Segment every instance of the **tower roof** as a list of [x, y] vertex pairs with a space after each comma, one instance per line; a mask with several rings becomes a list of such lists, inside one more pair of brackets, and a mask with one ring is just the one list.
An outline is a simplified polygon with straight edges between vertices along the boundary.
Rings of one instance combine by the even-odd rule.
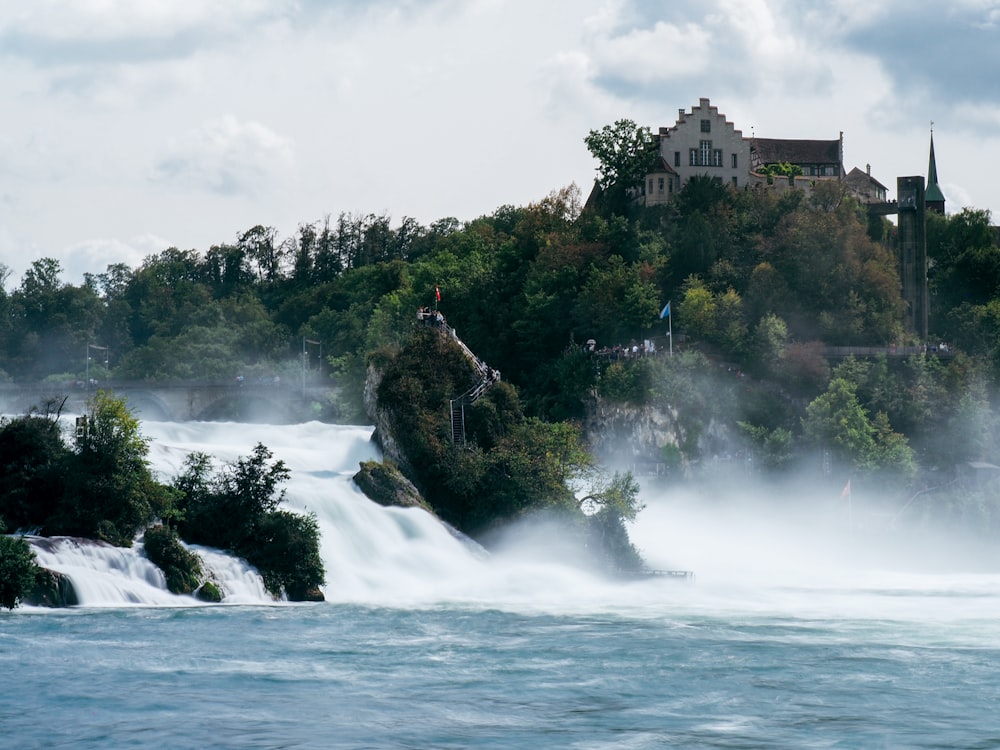
[[943, 206], [945, 198], [938, 184], [937, 170], [933, 140], [933, 131], [931, 131], [927, 185], [925, 192], [925, 203], [939, 203]]

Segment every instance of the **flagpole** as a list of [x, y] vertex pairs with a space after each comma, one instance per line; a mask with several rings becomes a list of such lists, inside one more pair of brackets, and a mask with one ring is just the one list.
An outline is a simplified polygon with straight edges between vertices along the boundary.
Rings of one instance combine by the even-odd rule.
[[669, 356], [672, 356], [672, 310], [669, 306], [670, 304], [668, 301], [668, 317], [667, 315], [668, 323], [669, 352]]

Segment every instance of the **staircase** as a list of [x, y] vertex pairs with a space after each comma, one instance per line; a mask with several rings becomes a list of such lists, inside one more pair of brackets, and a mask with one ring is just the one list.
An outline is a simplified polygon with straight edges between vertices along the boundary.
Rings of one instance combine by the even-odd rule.
[[480, 381], [466, 392], [450, 400], [451, 422], [452, 443], [463, 448], [466, 444], [465, 429], [465, 406], [474, 404], [492, 385], [500, 380], [500, 373], [487, 365], [474, 354], [465, 343], [460, 340], [453, 328], [446, 328], [447, 333], [459, 346], [480, 375]]

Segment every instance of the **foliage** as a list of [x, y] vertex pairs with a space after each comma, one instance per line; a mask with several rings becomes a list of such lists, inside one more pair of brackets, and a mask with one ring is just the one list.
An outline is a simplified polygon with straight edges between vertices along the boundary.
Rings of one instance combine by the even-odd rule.
[[289, 477], [289, 470], [282, 460], [271, 462], [273, 455], [263, 444], [257, 444], [250, 456], [238, 458], [214, 473], [210, 457], [202, 453], [193, 453], [185, 460], [185, 470], [173, 480], [172, 487], [178, 493], [180, 514], [176, 524], [180, 536], [188, 541], [227, 550], [256, 566], [261, 574], [267, 589], [277, 597], [284, 593], [290, 600], [302, 600], [324, 581], [323, 565], [319, 555], [319, 529], [315, 518], [278, 509], [285, 492], [278, 487]]
[[54, 513], [46, 527], [46, 533], [72, 535], [100, 539], [119, 546], [130, 546], [136, 533], [158, 517], [169, 514], [173, 499], [166, 487], [154, 479], [147, 459], [148, 441], [139, 431], [139, 421], [128, 409], [124, 399], [115, 397], [110, 393], [99, 391], [89, 403], [85, 426], [77, 436], [75, 449], [67, 459], [65, 486]]
[[492, 386], [470, 411], [466, 434], [469, 445], [464, 449], [450, 443], [449, 401], [475, 383], [469, 360], [448, 336], [437, 329], [418, 328], [402, 348], [382, 363], [384, 369], [378, 391], [379, 408], [391, 414], [395, 436], [409, 464], [411, 478], [438, 515], [461, 530], [480, 537], [499, 525], [539, 512], [553, 513], [558, 517], [582, 521], [576, 492], [584, 492], [621, 523], [637, 513], [636, 484], [630, 475], [617, 475], [609, 480], [597, 469], [583, 444], [579, 426], [568, 422], [548, 422], [523, 415], [515, 390], [502, 382]]
[[[90, 362], [100, 379], [229, 379], [238, 374], [278, 374], [298, 365], [303, 336], [321, 342], [336, 400], [328, 410], [349, 423], [364, 420], [362, 391], [369, 352], [406, 349], [415, 307], [438, 303], [473, 352], [503, 371], [503, 384], [472, 408], [468, 422], [476, 449], [451, 458], [445, 402], [476, 380], [462, 361], [432, 358], [401, 373], [392, 390], [420, 406], [420, 416], [404, 417], [418, 454], [433, 469], [426, 480], [442, 488], [442, 507], [477, 508], [468, 498], [500, 470], [486, 458], [493, 451], [513, 447], [514, 425], [524, 420], [582, 420], [596, 387], [603, 396], [678, 408], [684, 457], [708, 450], [709, 426], [743, 421], [777, 435], [803, 436], [806, 403], [824, 395], [831, 375], [823, 350], [830, 345], [885, 346], [919, 343], [906, 331], [892, 226], [865, 211], [836, 181], [816, 181], [812, 190], [733, 189], [706, 176], [690, 179], [669, 205], [646, 208], [633, 198], [657, 155], [653, 133], [627, 119], [588, 133], [585, 144], [598, 163], [598, 184], [585, 209], [573, 184], [525, 206], [506, 205], [471, 221], [443, 218], [428, 225], [371, 213], [335, 213], [302, 223], [290, 238], [258, 223], [203, 251], [170, 248], [149, 256], [136, 269], [118, 263], [76, 285], [65, 283], [57, 260], [38, 258], [10, 292], [0, 289], [0, 379], [64, 381], [84, 377], [91, 345], [108, 354], [108, 367]], [[950, 467], [973, 456], [988, 460], [998, 429], [990, 387], [1000, 382], [1000, 252], [989, 211], [966, 209], [948, 216], [927, 215], [932, 346], [946, 342], [950, 349], [943, 365], [933, 356], [832, 374], [852, 384], [875, 443], [865, 462], [907, 464], [893, 434], [904, 435], [922, 466]], [[101, 480], [44, 423], [0, 424], [0, 510], [16, 528], [92, 530], [124, 544], [138, 520], [169, 509], [169, 497], [154, 497], [147, 508], [139, 501], [130, 461], [104, 466]], [[645, 338], [661, 324], [657, 312], [672, 299], [675, 342], [709, 355], [715, 364], [694, 369], [675, 356], [671, 364], [605, 368], [600, 377], [580, 343], [594, 338], [602, 348]], [[111, 474], [120, 481], [107, 508], [98, 497]], [[719, 361], [750, 377], [716, 376]], [[765, 170], [787, 177], [795, 166], [778, 164]], [[484, 501], [475, 518], [490, 517]]]
[[146, 557], [164, 572], [168, 590], [175, 594], [185, 595], [194, 593], [201, 583], [203, 574], [200, 558], [183, 546], [177, 533], [172, 527], [165, 525], [154, 525], [145, 530], [143, 548]]
[[69, 461], [69, 451], [63, 441], [58, 422], [54, 419], [36, 415], [26, 415], [17, 418], [0, 420], [0, 515], [11, 528], [24, 530], [44, 528], [55, 511], [58, 502], [64, 493], [66, 476], [65, 467]]
[[657, 153], [657, 144], [648, 127], [638, 125], [631, 120], [621, 119], [598, 130], [591, 130], [584, 141], [589, 151], [598, 161], [596, 184], [604, 191], [614, 196], [613, 206], [620, 207], [627, 191], [641, 185], [654, 163]]
[[747, 435], [756, 452], [756, 458], [764, 469], [771, 472], [779, 471], [787, 466], [793, 457], [794, 449], [794, 436], [790, 430], [782, 427], [770, 429], [764, 426], [741, 421], [736, 423]]
[[776, 176], [792, 177], [797, 176], [801, 176], [803, 173], [802, 167], [796, 164], [792, 164], [785, 162], [777, 162], [779, 163], [768, 164], [757, 169], [758, 173], [771, 177]]
[[612, 401], [620, 403], [642, 404], [647, 398], [653, 376], [653, 366], [648, 359], [625, 359], [611, 362], [605, 366], [601, 372], [597, 390], [599, 395]]
[[827, 447], [842, 461], [857, 471], [868, 474], [885, 473], [897, 474], [907, 478], [913, 475], [915, 468], [913, 452], [905, 437], [893, 431], [885, 412], [878, 412], [871, 418], [858, 399], [855, 386], [843, 378], [836, 377], [830, 381], [826, 393], [820, 395], [808, 405], [803, 423], [804, 435], [818, 447]]
[[21, 537], [1, 535], [4, 529], [0, 523], [0, 606], [12, 610], [31, 592], [39, 569], [35, 560], [34, 554], [26, 540]]

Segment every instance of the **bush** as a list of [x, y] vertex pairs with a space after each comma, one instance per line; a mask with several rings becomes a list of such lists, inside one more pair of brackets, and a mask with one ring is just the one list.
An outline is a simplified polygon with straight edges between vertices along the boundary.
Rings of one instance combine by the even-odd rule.
[[91, 402], [85, 428], [77, 438], [75, 449], [66, 460], [63, 496], [45, 528], [46, 534], [61, 534], [99, 539], [120, 546], [130, 546], [135, 535], [155, 518], [167, 515], [171, 512], [172, 497], [165, 487], [154, 479], [147, 459], [148, 440], [140, 434], [138, 420], [126, 407], [125, 400], [99, 391]]
[[324, 582], [324, 571], [319, 552], [319, 530], [315, 517], [277, 510], [285, 492], [278, 487], [290, 475], [286, 465], [280, 460], [271, 462], [272, 452], [260, 443], [249, 457], [242, 457], [213, 473], [210, 458], [197, 452], [188, 456], [184, 473], [175, 478], [171, 488], [179, 494], [177, 531], [187, 541], [224, 549], [246, 560], [258, 569], [268, 590], [275, 596], [285, 595], [292, 601], [321, 598], [317, 588]]
[[324, 581], [324, 570], [319, 551], [319, 528], [315, 517], [280, 510], [266, 514], [261, 520], [257, 530], [257, 537], [247, 551], [247, 560], [260, 570], [266, 589], [277, 596], [283, 591], [289, 600], [298, 601], [317, 598], [315, 592]]
[[70, 452], [63, 442], [58, 423], [53, 419], [37, 416], [27, 415], [9, 421], [5, 419], [0, 424], [0, 514], [12, 529], [43, 529], [54, 512], [59, 499], [64, 493], [65, 468]]
[[168, 590], [175, 594], [187, 595], [192, 593], [199, 587], [203, 575], [200, 558], [183, 546], [175, 530], [165, 525], [149, 527], [145, 532], [144, 539], [145, 556], [162, 570], [166, 578]]
[[40, 569], [35, 561], [34, 554], [24, 537], [0, 536], [0, 607], [14, 609], [31, 592]]

